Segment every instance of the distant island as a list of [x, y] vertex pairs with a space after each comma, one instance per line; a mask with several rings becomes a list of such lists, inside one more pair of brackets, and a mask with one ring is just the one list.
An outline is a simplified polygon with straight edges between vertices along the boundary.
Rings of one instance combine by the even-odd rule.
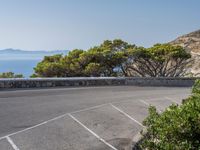
[[61, 54], [65, 55], [70, 51], [68, 50], [55, 50], [51, 51], [39, 50], [31, 51], [16, 49], [8, 48], [10, 49], [6, 49], [0, 50], [0, 54], [1, 60], [7, 60], [12, 59], [16, 60], [21, 59], [41, 59], [45, 56], [49, 56], [57, 54]]
[[53, 51], [39, 50], [32, 51], [24, 50], [16, 49], [8, 48], [10, 49], [6, 49], [0, 50], [0, 54], [5, 54], [5, 53], [9, 54], [7, 53], [18, 54], [48, 54], [55, 53], [53, 54], [62, 53], [66, 53], [69, 51], [67, 50], [51, 50]]

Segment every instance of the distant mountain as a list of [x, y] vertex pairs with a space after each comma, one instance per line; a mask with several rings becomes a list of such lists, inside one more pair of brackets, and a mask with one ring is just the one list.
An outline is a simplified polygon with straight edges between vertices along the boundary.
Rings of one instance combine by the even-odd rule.
[[168, 43], [175, 45], [179, 45], [183, 47], [188, 51], [191, 53], [193, 61], [193, 62], [187, 69], [189, 70], [187, 71], [190, 75], [191, 74], [194, 76], [200, 76], [200, 30], [199, 30], [192, 32], [179, 37], [176, 39]]
[[46, 51], [42, 50], [38, 51], [30, 51], [15, 49], [2, 49], [4, 50], [0, 50], [0, 60], [40, 60], [45, 56], [49, 56], [57, 54], [61, 54], [65, 55], [70, 51], [66, 50], [62, 50]]
[[66, 50], [59, 50], [47, 51], [43, 50], [35, 51], [30, 51], [15, 49], [13, 49], [9, 48], [11, 49], [6, 49], [0, 50], [0, 54], [66, 54], [70, 51]]

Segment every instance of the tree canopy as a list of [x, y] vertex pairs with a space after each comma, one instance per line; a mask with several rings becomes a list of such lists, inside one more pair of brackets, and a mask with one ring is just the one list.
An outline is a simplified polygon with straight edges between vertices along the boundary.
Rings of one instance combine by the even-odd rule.
[[174, 46], [167, 44], [157, 44], [150, 48], [138, 47], [136, 45], [128, 43], [119, 39], [112, 40], [114, 41], [107, 40], [98, 46], [93, 47], [85, 51], [84, 50], [76, 49], [69, 52], [67, 56], [59, 55], [49, 56], [45, 56], [43, 60], [36, 65], [35, 69], [34, 67], [35, 73], [32, 77], [68, 77], [91, 76], [130, 76], [153, 77], [175, 77], [184, 75], [185, 67], [189, 63], [190, 54], [185, 51], [186, 50], [179, 46]]
[[186, 50], [179, 46], [173, 46], [169, 44], [157, 44], [152, 47], [148, 48], [139, 47], [134, 49], [131, 51], [129, 56], [131, 61], [129, 61], [126, 67], [129, 72], [130, 76], [154, 77], [174, 77], [183, 76], [186, 70], [186, 66], [189, 62], [189, 57], [190, 59], [191, 55], [185, 51]]
[[16, 74], [12, 72], [3, 72], [5, 73], [0, 73], [0, 78], [23, 78], [23, 75], [21, 74]]

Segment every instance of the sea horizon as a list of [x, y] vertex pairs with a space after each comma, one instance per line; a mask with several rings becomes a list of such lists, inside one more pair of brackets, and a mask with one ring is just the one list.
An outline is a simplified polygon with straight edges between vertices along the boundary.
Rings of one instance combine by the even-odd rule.
[[17, 59], [13, 60], [9, 59], [4, 59], [6, 60], [0, 60], [0, 73], [7, 72], [14, 72], [16, 74], [24, 74], [22, 75], [26, 78], [29, 78], [34, 72], [34, 67], [36, 67], [37, 63], [38, 63], [43, 59]]

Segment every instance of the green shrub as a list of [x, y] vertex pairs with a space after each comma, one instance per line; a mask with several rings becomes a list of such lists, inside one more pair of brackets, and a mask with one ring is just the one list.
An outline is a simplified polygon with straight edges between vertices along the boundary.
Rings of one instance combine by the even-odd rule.
[[193, 95], [196, 94], [200, 94], [200, 80], [196, 80], [196, 81], [192, 89], [192, 93]]
[[3, 72], [5, 73], [0, 73], [0, 78], [24, 78], [22, 74], [16, 74], [12, 72]]
[[168, 108], [161, 114], [158, 113], [155, 107], [151, 106], [149, 109], [149, 116], [144, 120], [143, 124], [147, 127], [147, 131], [144, 135], [144, 137], [139, 146], [143, 149], [156, 150], [200, 150], [200, 82], [199, 80], [195, 82], [195, 83], [192, 90], [192, 94], [183, 104], [179, 106], [174, 104], [172, 105]]

